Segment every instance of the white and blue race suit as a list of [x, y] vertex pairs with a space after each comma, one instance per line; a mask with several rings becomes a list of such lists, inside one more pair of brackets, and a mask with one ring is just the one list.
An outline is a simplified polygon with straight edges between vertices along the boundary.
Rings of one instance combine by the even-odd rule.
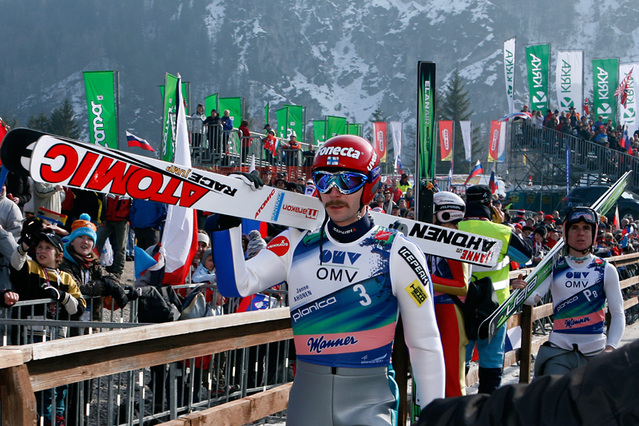
[[[444, 397], [444, 367], [441, 344], [435, 318], [430, 278], [424, 257], [419, 248], [396, 231], [373, 225], [356, 240], [345, 243], [336, 240], [329, 221], [324, 232], [288, 229], [270, 241], [266, 249], [248, 261], [243, 260], [240, 227], [212, 233], [212, 242], [218, 275], [218, 287], [224, 296], [246, 296], [286, 281], [289, 288], [289, 301], [297, 360], [312, 365], [334, 368], [362, 370], [389, 366], [398, 313], [402, 314], [406, 344], [409, 349], [413, 374], [417, 384], [420, 403], [423, 407], [434, 399]], [[354, 401], [365, 400], [367, 389], [344, 389]], [[289, 421], [296, 388], [294, 383], [289, 404]], [[332, 394], [331, 388], [317, 391]]]
[[[585, 355], [594, 355], [600, 352], [608, 345], [616, 348], [622, 338], [625, 327], [625, 316], [618, 274], [614, 266], [598, 257], [591, 254], [578, 261], [570, 256], [562, 257], [555, 263], [553, 271], [532, 294], [525, 303], [534, 304], [536, 296], [543, 297], [550, 288], [554, 306], [553, 329], [548, 341], [556, 347], [569, 351], [576, 348]], [[604, 332], [605, 310], [606, 299], [611, 317], [610, 325], [607, 338]]]

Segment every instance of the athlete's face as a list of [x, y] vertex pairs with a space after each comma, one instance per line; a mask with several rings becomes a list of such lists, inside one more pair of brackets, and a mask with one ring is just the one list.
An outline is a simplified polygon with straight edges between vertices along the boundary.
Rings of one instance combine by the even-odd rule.
[[580, 256], [582, 251], [588, 249], [591, 245], [593, 240], [592, 231], [592, 226], [581, 221], [570, 225], [568, 229], [567, 243], [569, 247], [570, 254], [576, 256]]
[[336, 187], [332, 187], [329, 192], [324, 194], [320, 193], [320, 198], [329, 216], [334, 223], [339, 226], [346, 226], [351, 224], [358, 220], [358, 214], [360, 210], [360, 201], [362, 196], [363, 188], [352, 194], [342, 194]]

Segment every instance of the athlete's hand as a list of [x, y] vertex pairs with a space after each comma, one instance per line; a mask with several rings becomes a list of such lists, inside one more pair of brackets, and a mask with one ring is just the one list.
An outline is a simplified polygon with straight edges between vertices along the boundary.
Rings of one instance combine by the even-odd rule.
[[257, 172], [248, 173], [242, 172], [233, 172], [228, 175], [235, 178], [241, 180], [249, 186], [252, 190], [256, 190], [264, 186], [264, 183]]
[[523, 278], [523, 276], [522, 274], [518, 274], [520, 275], [515, 279], [511, 281], [511, 288], [516, 289], [521, 289], [526, 287], [526, 282]]
[[221, 231], [236, 227], [241, 225], [241, 218], [220, 214], [211, 214], [207, 219], [205, 223], [205, 230], [209, 235], [213, 232]]

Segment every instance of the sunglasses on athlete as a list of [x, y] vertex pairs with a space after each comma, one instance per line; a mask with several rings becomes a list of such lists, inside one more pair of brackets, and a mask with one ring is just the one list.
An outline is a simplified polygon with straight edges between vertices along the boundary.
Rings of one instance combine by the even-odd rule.
[[354, 193], [364, 186], [368, 179], [367, 175], [358, 172], [346, 171], [333, 173], [324, 171], [314, 171], [312, 177], [318, 191], [322, 193], [328, 193], [332, 187], [336, 187], [340, 193], [347, 195]]

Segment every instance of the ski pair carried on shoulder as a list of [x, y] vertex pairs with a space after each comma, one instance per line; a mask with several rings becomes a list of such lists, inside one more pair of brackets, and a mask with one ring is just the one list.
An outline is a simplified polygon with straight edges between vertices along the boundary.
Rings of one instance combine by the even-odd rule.
[[[320, 226], [324, 218], [324, 207], [318, 198], [266, 186], [256, 190], [251, 189], [239, 179], [208, 171], [180, 165], [32, 130], [20, 128], [8, 133], [2, 143], [0, 154], [3, 165], [14, 172], [31, 175], [35, 181], [154, 201], [304, 229], [314, 229]], [[496, 263], [501, 245], [500, 240], [375, 212], [370, 212], [376, 224], [399, 229], [426, 253], [484, 266], [492, 266]]]
[[[539, 264], [526, 276], [525, 280], [527, 284], [524, 288], [513, 290], [510, 295], [489, 317], [484, 320], [480, 326], [480, 335], [487, 331], [489, 342], [498, 330], [518, 309], [530, 296], [537, 287], [552, 273], [555, 263], [560, 259], [564, 243], [563, 239], [560, 239]], [[627, 171], [590, 207], [601, 215], [605, 215], [614, 205], [626, 188], [631, 171]]]

